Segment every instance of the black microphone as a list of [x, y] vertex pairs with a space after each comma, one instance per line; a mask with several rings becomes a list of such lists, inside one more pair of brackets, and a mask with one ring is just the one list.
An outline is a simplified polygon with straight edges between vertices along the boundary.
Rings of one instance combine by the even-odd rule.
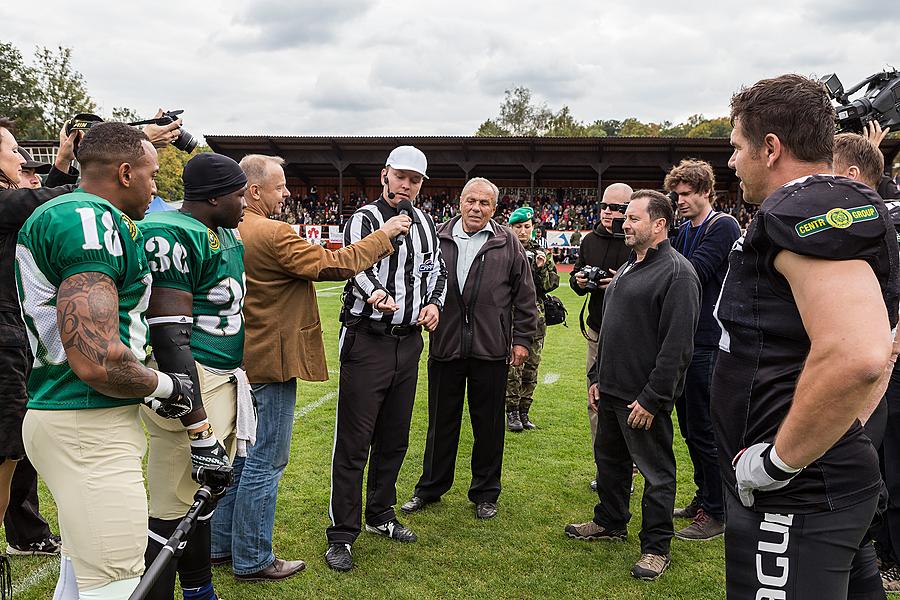
[[418, 219], [412, 204], [409, 199], [404, 199], [397, 203], [397, 208], [400, 214], [404, 214], [410, 218], [413, 224], [419, 223]]
[[388, 191], [387, 195], [388, 199], [392, 200], [395, 198], [396, 194], [390, 191], [388, 180], [387, 176], [385, 176], [383, 181], [386, 187], [387, 185], [388, 187]]

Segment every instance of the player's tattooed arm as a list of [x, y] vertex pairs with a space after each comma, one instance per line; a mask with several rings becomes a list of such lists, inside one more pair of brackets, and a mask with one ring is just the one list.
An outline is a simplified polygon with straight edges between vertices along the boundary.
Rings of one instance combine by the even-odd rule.
[[80, 379], [101, 393], [112, 397], [127, 398], [146, 397], [154, 391], [158, 383], [157, 375], [142, 364], [122, 342], [119, 336], [118, 301], [118, 292], [111, 278], [95, 271], [71, 275], [60, 284], [57, 297], [57, 319], [61, 338], [70, 367]]

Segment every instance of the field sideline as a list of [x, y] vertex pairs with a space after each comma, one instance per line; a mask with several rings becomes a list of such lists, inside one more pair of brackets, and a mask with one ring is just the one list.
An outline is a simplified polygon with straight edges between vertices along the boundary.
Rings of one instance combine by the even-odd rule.
[[[300, 382], [291, 459], [281, 484], [276, 521], [275, 544], [278, 557], [307, 560], [307, 571], [281, 583], [237, 584], [228, 568], [214, 568], [214, 581], [220, 597], [229, 600], [260, 600], [304, 598], [482, 598], [486, 599], [539, 598], [724, 598], [724, 550], [722, 538], [707, 542], [672, 541], [672, 565], [659, 581], [650, 583], [633, 580], [628, 571], [639, 556], [638, 537], [642, 480], [637, 477], [627, 543], [584, 542], [567, 539], [562, 530], [566, 523], [590, 520], [596, 495], [587, 488], [593, 469], [587, 418], [584, 373], [585, 341], [579, 332], [578, 315], [582, 301], [566, 286], [566, 276], [558, 293], [569, 310], [568, 328], [554, 325], [548, 333], [531, 417], [539, 427], [538, 431], [507, 435], [499, 517], [478, 523], [466, 495], [470, 474], [471, 428], [465, 415], [455, 487], [438, 503], [411, 517], [400, 516], [419, 536], [419, 542], [406, 546], [362, 532], [354, 548], [355, 569], [344, 575], [328, 570], [322, 557], [326, 547], [324, 533], [328, 521], [329, 475], [337, 385], [337, 322], [340, 288], [335, 282], [317, 285], [331, 381], [315, 384]], [[407, 500], [420, 473], [427, 425], [425, 348], [422, 360], [408, 455], [398, 482], [398, 504]], [[47, 599], [51, 597], [59, 568], [56, 559], [11, 557], [16, 599]], [[676, 431], [676, 453], [679, 469], [677, 505], [689, 501], [693, 493], [686, 447]], [[42, 485], [42, 511], [56, 532], [56, 511], [51, 499]]]

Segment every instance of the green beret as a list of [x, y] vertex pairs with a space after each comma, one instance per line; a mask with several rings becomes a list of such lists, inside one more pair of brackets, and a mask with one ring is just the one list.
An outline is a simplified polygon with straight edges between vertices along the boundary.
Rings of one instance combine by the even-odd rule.
[[534, 214], [534, 210], [530, 207], [524, 206], [519, 208], [518, 208], [512, 212], [509, 218], [509, 224], [511, 225], [528, 221], [533, 220]]

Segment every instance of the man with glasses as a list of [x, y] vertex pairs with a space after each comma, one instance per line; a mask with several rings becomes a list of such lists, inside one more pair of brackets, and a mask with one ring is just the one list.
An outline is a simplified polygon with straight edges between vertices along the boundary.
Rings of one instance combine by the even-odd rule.
[[[578, 256], [570, 276], [570, 286], [577, 295], [587, 297], [579, 317], [582, 333], [587, 340], [586, 373], [589, 373], [596, 360], [601, 324], [602, 312], [605, 289], [615, 271], [628, 260], [629, 250], [625, 244], [624, 235], [620, 230], [618, 234], [613, 233], [614, 219], [624, 220], [625, 209], [633, 191], [631, 187], [623, 183], [613, 183], [606, 188], [599, 204], [599, 220], [594, 229], [583, 237], [580, 244]], [[590, 266], [599, 268], [609, 273], [609, 277], [604, 277], [597, 281], [590, 281], [583, 269]], [[587, 405], [593, 445], [597, 430], [597, 413]], [[591, 484], [591, 488], [596, 490], [596, 478]], [[584, 318], [585, 306], [588, 314], [586, 324]]]

